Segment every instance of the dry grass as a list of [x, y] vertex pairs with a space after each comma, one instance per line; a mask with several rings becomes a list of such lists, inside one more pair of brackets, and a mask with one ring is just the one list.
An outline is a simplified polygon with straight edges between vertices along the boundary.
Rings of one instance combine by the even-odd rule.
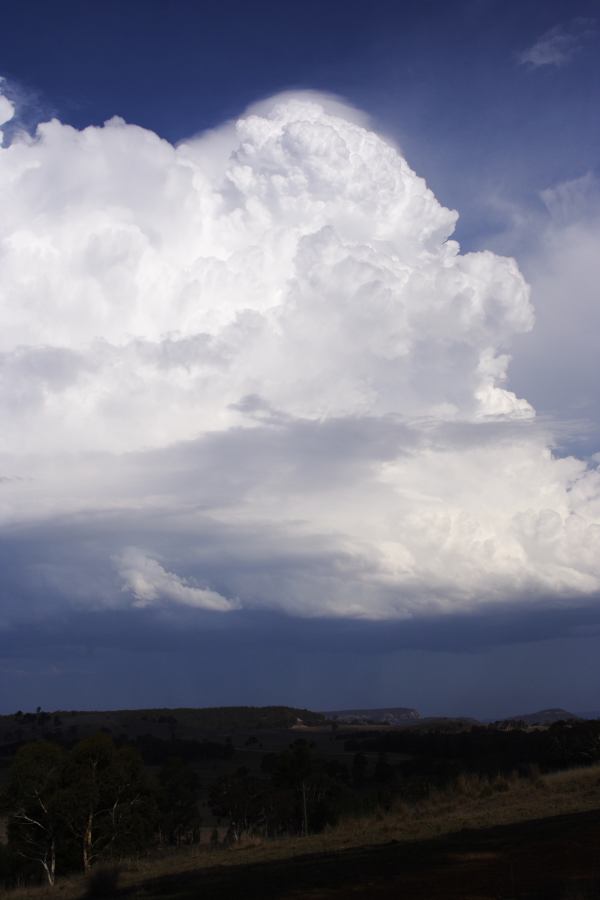
[[[470, 776], [462, 776], [452, 788], [434, 793], [428, 799], [413, 805], [397, 800], [389, 811], [345, 819], [338, 825], [318, 835], [267, 840], [249, 837], [228, 849], [207, 844], [175, 851], [154, 852], [150, 858], [123, 861], [120, 866], [119, 886], [132, 886], [145, 880], [220, 865], [240, 865], [287, 858], [309, 853], [326, 852], [396, 841], [422, 840], [449, 834], [465, 828], [477, 829], [509, 824], [556, 815], [594, 810], [600, 808], [600, 765], [541, 776], [533, 772], [530, 778], [500, 777], [491, 780]], [[7, 900], [48, 900], [58, 896], [67, 900], [74, 900], [86, 894], [84, 878], [76, 876], [59, 880], [54, 890], [40, 888], [18, 889], [7, 893]]]

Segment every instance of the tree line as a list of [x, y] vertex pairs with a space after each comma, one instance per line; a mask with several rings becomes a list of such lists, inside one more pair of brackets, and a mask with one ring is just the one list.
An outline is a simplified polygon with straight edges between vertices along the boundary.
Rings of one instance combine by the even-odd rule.
[[432, 783], [438, 785], [446, 783], [460, 774], [468, 772], [484, 775], [506, 774], [514, 771], [524, 774], [532, 764], [546, 771], [589, 765], [600, 761], [600, 720], [570, 720], [555, 723], [546, 728], [519, 727], [518, 722], [510, 729], [481, 725], [460, 732], [424, 731], [409, 729], [383, 733], [376, 732], [344, 738], [345, 751], [350, 752], [406, 755], [407, 759], [398, 769], [404, 779], [420, 776], [429, 777]]
[[[7, 817], [7, 846], [0, 845], [0, 875], [7, 883], [12, 875], [35, 877], [36, 872], [51, 886], [58, 874], [78, 870], [89, 872], [98, 861], [120, 858], [159, 846], [194, 843], [200, 840], [199, 779], [191, 765], [172, 751], [185, 751], [189, 759], [230, 759], [234, 751], [230, 742], [158, 741], [150, 736], [136, 740], [136, 745], [115, 743], [110, 735], [100, 733], [67, 747], [51, 741], [39, 740], [20, 746], [9, 769], [8, 781], [0, 800], [0, 812]], [[208, 792], [208, 804], [228, 844], [237, 841], [246, 831], [272, 836], [279, 834], [309, 834], [337, 821], [340, 800], [348, 788], [350, 776], [346, 766], [316, 756], [310, 743], [299, 739], [282, 752], [264, 754], [257, 775], [240, 767], [216, 779]], [[154, 775], [145, 764], [157, 765], [161, 766]], [[212, 841], [221, 839], [215, 827]]]
[[[339, 754], [320, 756], [308, 740], [297, 739], [281, 752], [263, 753], [255, 768], [235, 767], [233, 741], [160, 740], [147, 734], [128, 744], [101, 733], [69, 745], [43, 739], [22, 745], [15, 753], [0, 802], [0, 812], [7, 818], [7, 845], [0, 844], [0, 877], [8, 884], [11, 874], [30, 877], [36, 872], [52, 885], [57, 874], [78, 870], [88, 871], [100, 860], [115, 859], [163, 846], [199, 842], [202, 822], [199, 802], [201, 790], [214, 819], [213, 841], [236, 842], [245, 832], [269, 837], [312, 834], [336, 823], [343, 814], [389, 807], [395, 795], [411, 802], [471, 771], [490, 777], [514, 771], [526, 774], [529, 767], [551, 770], [600, 761], [600, 721], [562, 722], [540, 730], [478, 726], [461, 733], [425, 732], [410, 729], [339, 736], [345, 743], [346, 760], [340, 760]], [[202, 787], [192, 764], [206, 759], [218, 761], [224, 774]], [[253, 736], [245, 744], [258, 742]]]
[[196, 799], [197, 781], [195, 773], [179, 760], [170, 760], [161, 768], [156, 781], [150, 779], [139, 751], [130, 746], [117, 747], [109, 735], [99, 734], [80, 741], [69, 750], [49, 741], [32, 742], [21, 747], [14, 757], [7, 784], [0, 801], [1, 810], [7, 817], [7, 867], [24, 871], [41, 871], [48, 884], [53, 885], [58, 869], [64, 872], [79, 869], [87, 873], [99, 859], [136, 852], [145, 848], [159, 836], [175, 844], [183, 831], [196, 837], [200, 824]]

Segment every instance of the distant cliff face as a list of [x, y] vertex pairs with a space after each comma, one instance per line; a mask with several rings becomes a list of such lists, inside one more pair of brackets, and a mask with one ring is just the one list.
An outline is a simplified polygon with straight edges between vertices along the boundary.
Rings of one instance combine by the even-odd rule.
[[369, 723], [396, 725], [421, 719], [420, 714], [415, 708], [400, 708], [364, 709], [354, 709], [348, 710], [328, 711], [324, 713], [326, 718], [334, 721], [363, 724], [371, 724]]

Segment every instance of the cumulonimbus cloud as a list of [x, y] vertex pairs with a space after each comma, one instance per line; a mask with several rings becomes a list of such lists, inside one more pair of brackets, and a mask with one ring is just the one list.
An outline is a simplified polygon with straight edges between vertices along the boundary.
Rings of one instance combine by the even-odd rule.
[[[174, 602], [229, 610], [232, 596], [248, 607], [272, 606], [302, 615], [401, 617], [534, 597], [560, 598], [595, 594], [600, 588], [600, 476], [580, 460], [554, 458], [551, 436], [536, 424], [530, 403], [505, 389], [511, 339], [534, 326], [528, 290], [514, 260], [486, 252], [462, 254], [451, 237], [457, 214], [442, 207], [396, 149], [367, 128], [359, 117], [315, 94], [275, 97], [223, 129], [174, 147], [151, 132], [116, 119], [80, 132], [56, 120], [41, 124], [34, 136], [16, 135], [0, 152], [0, 323], [0, 408], [5, 426], [0, 437], [2, 528], [77, 516], [84, 532], [94, 531], [99, 560], [136, 602]], [[137, 569], [131, 562], [131, 526], [97, 537], [99, 514], [136, 520]], [[223, 588], [210, 589], [208, 571]], [[175, 574], [180, 564], [194, 581]]]

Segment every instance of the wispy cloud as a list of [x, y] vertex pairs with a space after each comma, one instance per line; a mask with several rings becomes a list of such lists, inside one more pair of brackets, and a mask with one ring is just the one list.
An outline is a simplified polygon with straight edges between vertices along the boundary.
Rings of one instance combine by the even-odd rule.
[[590, 171], [581, 176], [555, 184], [541, 191], [540, 197], [554, 222], [565, 224], [570, 224], [592, 218], [597, 218], [600, 207], [600, 180], [594, 172]]
[[562, 66], [570, 62], [575, 55], [582, 49], [586, 41], [596, 34], [596, 20], [587, 18], [576, 18], [566, 25], [559, 24], [548, 30], [536, 41], [517, 56], [520, 64], [536, 68], [547, 66]]

